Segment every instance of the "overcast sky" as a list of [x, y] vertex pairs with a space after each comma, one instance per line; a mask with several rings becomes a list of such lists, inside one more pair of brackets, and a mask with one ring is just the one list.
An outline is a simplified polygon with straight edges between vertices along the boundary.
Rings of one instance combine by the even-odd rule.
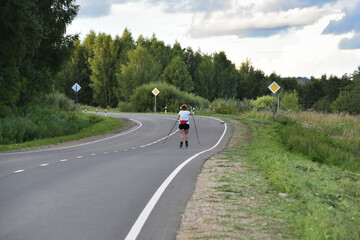
[[290, 76], [319, 77], [323, 74], [341, 76], [347, 73], [351, 73], [360, 66], [360, 0], [240, 0], [92, 0], [77, 0], [80, 10], [77, 17], [68, 28], [68, 33], [79, 33], [82, 40], [92, 29], [97, 33], [102, 32], [121, 36], [125, 28], [129, 29], [135, 41], [140, 34], [150, 38], [154, 32], [157, 38], [172, 46], [176, 40], [185, 48], [191, 46], [195, 52], [199, 49], [204, 53], [211, 54], [217, 52], [224, 51], [229, 59], [238, 66], [246, 59], [250, 59], [255, 68], [263, 70], [267, 75], [274, 72], [284, 77]]

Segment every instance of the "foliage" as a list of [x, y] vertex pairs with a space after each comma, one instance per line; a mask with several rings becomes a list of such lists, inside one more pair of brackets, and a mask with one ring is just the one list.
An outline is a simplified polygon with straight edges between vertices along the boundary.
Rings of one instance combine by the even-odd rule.
[[360, 114], [360, 104], [359, 106], [360, 98], [360, 75], [357, 79], [356, 77], [353, 82], [349, 88], [340, 93], [339, 97], [337, 98], [332, 106], [335, 112], [343, 112], [351, 114]]
[[124, 99], [125, 101], [129, 101], [131, 95], [132, 95], [136, 88], [144, 84], [156, 81], [158, 81], [160, 77], [160, 64], [156, 61], [154, 59], [147, 49], [139, 45], [135, 50], [129, 52], [129, 62], [125, 65], [121, 65], [121, 73], [117, 75], [117, 78], [120, 89], [119, 99]]
[[155, 97], [152, 93], [152, 91], [155, 87], [159, 89], [160, 93], [156, 96], [157, 106], [157, 111], [164, 111], [166, 106], [169, 112], [178, 112], [181, 105], [184, 104], [198, 108], [206, 108], [210, 105], [209, 101], [200, 97], [190, 94], [181, 91], [175, 87], [167, 83], [161, 82], [155, 82], [153, 83], [149, 83], [137, 88], [132, 96], [130, 101], [134, 111], [139, 112], [150, 112], [154, 111], [154, 101]]
[[349, 140], [341, 139], [341, 140], [324, 135], [311, 128], [306, 128], [298, 124], [288, 124], [282, 128], [281, 133], [285, 146], [291, 151], [301, 153], [307, 156], [314, 161], [322, 164], [333, 165], [352, 171], [360, 172], [360, 141], [356, 140]]
[[194, 84], [186, 66], [185, 62], [182, 60], [180, 56], [176, 56], [178, 57], [173, 58], [169, 65], [166, 67], [161, 77], [162, 81], [164, 81], [178, 88], [182, 91], [190, 92], [194, 89]]
[[297, 91], [295, 89], [294, 91], [289, 93], [285, 92], [282, 97], [280, 106], [283, 107], [287, 110], [299, 111], [300, 109]]
[[256, 108], [256, 109], [261, 111], [262, 110], [271, 110], [273, 107], [273, 96], [267, 95], [265, 96], [259, 97], [255, 100], [252, 101], [252, 102]]
[[250, 100], [245, 99], [242, 101], [234, 100], [230, 99], [224, 100], [226, 99], [216, 99], [212, 102], [212, 106], [213, 108], [215, 113], [222, 114], [234, 114], [234, 115], [246, 112], [252, 110], [254, 106]]
[[115, 66], [117, 61], [116, 54], [119, 47], [116, 41], [112, 41], [111, 35], [99, 34], [95, 40], [94, 51], [94, 57], [90, 61], [92, 73], [90, 77], [91, 81], [90, 87], [94, 88], [94, 97], [96, 101], [102, 106], [116, 106], [117, 97], [116, 96], [117, 82], [115, 76]]
[[1, 93], [0, 100], [0, 108], [7, 110], [10, 107], [26, 105], [30, 100], [39, 94], [45, 93], [51, 89], [51, 78], [59, 71], [61, 64], [70, 54], [71, 46], [75, 36], [65, 35], [66, 27], [73, 20], [77, 13], [79, 6], [75, 5], [73, 0], [53, 0], [25, 1], [3, 0], [0, 6], [0, 89]]
[[89, 126], [89, 121], [85, 118], [73, 112], [66, 113], [52, 108], [33, 107], [26, 110], [22, 116], [12, 117], [7, 117], [0, 120], [1, 130], [1, 140], [0, 144], [20, 143], [37, 139], [67, 135], [75, 133], [81, 129]]
[[[254, 166], [257, 172], [260, 170], [263, 175], [262, 179], [266, 179], [274, 194], [283, 193], [287, 194], [287, 198], [280, 198], [270, 207], [261, 207], [257, 212], [270, 218], [273, 223], [275, 217], [280, 222], [285, 224], [288, 234], [294, 235], [289, 239], [358, 239], [360, 236], [360, 230], [357, 225], [360, 220], [359, 198], [360, 194], [360, 175], [335, 167], [330, 167], [312, 162], [307, 156], [291, 152], [282, 145], [282, 140], [278, 132], [283, 126], [282, 124], [269, 125], [267, 121], [263, 121], [257, 118], [253, 119], [246, 118], [242, 121], [250, 127], [253, 133], [253, 140], [250, 144], [248, 152], [250, 156], [249, 166]], [[278, 205], [280, 210], [276, 210]]]

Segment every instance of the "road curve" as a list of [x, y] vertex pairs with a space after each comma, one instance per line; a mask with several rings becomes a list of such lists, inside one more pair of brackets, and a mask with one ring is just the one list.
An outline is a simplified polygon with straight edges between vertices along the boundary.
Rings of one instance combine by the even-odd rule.
[[77, 240], [150, 239], [174, 239], [181, 220], [181, 214], [192, 193], [197, 176], [205, 160], [225, 147], [231, 135], [230, 127], [218, 119], [199, 116], [195, 117], [200, 143], [198, 142], [192, 117], [190, 123], [189, 148], [179, 148], [179, 135], [176, 126], [164, 145], [164, 140], [175, 122], [177, 116], [171, 115], [145, 114], [108, 114], [114, 117], [129, 118], [137, 124], [134, 128], [109, 138], [73, 146], [15, 153], [0, 153], [0, 239], [13, 240], [54, 240], [72, 239]]

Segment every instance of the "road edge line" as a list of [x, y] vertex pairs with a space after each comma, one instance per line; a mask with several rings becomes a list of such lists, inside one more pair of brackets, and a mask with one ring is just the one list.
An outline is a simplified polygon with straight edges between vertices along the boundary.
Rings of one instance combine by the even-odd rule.
[[[157, 190], [154, 194], [141, 213], [134, 224], [129, 232], [126, 237], [125, 240], [135, 240], [139, 234], [142, 228], [153, 209], [165, 190], [171, 182], [182, 169], [183, 168], [190, 162], [195, 158], [204, 153], [212, 150], [218, 146], [227, 132], [227, 125], [225, 122], [224, 127], [225, 125], [224, 131], [217, 143], [212, 147], [196, 154], [186, 160], [175, 169], [166, 179]], [[216, 118], [212, 118], [217, 120], [222, 122], [222, 120]]]

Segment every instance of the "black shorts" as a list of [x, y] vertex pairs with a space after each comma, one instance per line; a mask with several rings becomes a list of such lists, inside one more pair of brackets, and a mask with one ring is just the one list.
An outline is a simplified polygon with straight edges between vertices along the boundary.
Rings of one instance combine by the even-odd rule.
[[185, 130], [189, 129], [190, 125], [188, 124], [179, 124], [179, 129], [184, 129]]

